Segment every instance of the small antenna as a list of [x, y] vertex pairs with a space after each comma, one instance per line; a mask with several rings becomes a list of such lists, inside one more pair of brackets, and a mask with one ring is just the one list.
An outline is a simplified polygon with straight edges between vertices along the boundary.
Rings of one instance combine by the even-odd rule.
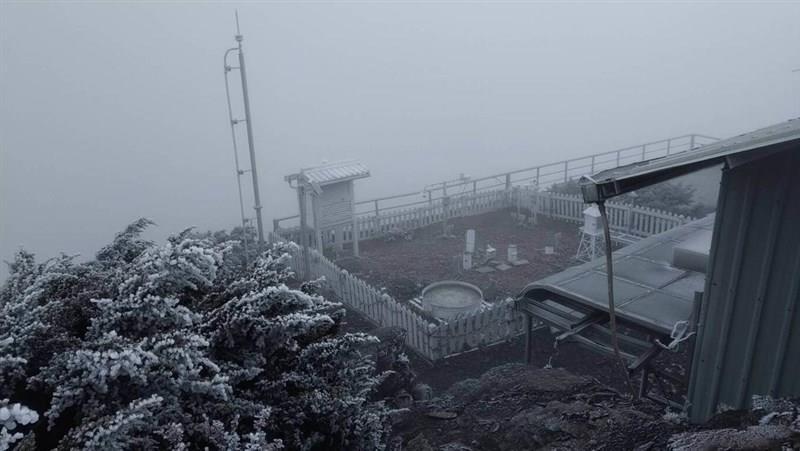
[[240, 27], [239, 22], [238, 9], [235, 10], [236, 31], [236, 36], [237, 40], [240, 40], [241, 36]]

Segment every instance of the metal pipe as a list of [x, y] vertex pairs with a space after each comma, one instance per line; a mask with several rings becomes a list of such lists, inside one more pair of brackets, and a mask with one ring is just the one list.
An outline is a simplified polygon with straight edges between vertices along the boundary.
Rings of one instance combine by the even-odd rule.
[[235, 38], [238, 43], [239, 69], [241, 77], [244, 104], [246, 127], [247, 133], [251, 167], [250, 166], [254, 193], [254, 208], [256, 212], [256, 216], [258, 232], [259, 247], [263, 249], [264, 243], [264, 239], [262, 213], [262, 207], [260, 199], [256, 161], [254, 146], [254, 141], [247, 83], [244, 54], [242, 46], [243, 36], [238, 33]]

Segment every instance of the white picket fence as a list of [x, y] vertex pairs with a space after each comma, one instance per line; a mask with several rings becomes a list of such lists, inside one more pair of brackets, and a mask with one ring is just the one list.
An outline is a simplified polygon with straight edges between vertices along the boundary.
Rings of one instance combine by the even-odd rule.
[[[645, 237], [664, 232], [694, 219], [664, 211], [622, 203], [607, 202], [606, 207], [610, 230], [638, 237]], [[520, 205], [532, 205], [540, 215], [577, 223], [583, 223], [583, 211], [590, 205], [583, 202], [582, 196], [544, 192], [537, 192], [533, 190], [519, 190], [516, 195], [521, 197]]]
[[303, 262], [303, 249], [297, 248], [293, 252], [294, 268], [299, 278], [306, 280], [325, 277], [328, 287], [334, 291], [341, 302], [362, 314], [378, 326], [397, 326], [406, 330], [406, 345], [428, 360], [433, 361], [507, 340], [524, 332], [524, 317], [513, 309], [513, 302], [509, 299], [482, 310], [446, 323], [433, 322], [416, 312], [409, 305], [397, 301], [389, 295], [378, 290], [364, 281], [342, 269], [312, 248], [309, 252], [309, 270], [306, 274]]
[[[442, 200], [433, 201], [426, 205], [415, 207], [399, 209], [375, 216], [358, 217], [359, 240], [380, 237], [393, 230], [411, 230], [440, 222], [445, 218], [454, 218], [482, 214], [506, 207], [510, 204], [510, 192], [503, 190], [491, 190], [450, 198], [446, 201]], [[353, 237], [352, 224], [344, 227], [344, 242], [351, 242]]]
[[[537, 215], [579, 223], [583, 221], [583, 210], [589, 206], [579, 195], [562, 194], [537, 190], [533, 187], [515, 187], [509, 190], [501, 189], [474, 193], [436, 201], [420, 207], [393, 210], [383, 214], [358, 218], [359, 240], [378, 238], [394, 230], [413, 230], [443, 221], [444, 217], [451, 218], [465, 217], [508, 208], [520, 207], [528, 211], [536, 210]], [[607, 202], [606, 205], [610, 227], [612, 231], [635, 237], [644, 237], [670, 230], [693, 219], [667, 212], [623, 203]], [[353, 233], [352, 225], [343, 225], [340, 230], [328, 232], [341, 238], [341, 243], [352, 243]], [[280, 238], [292, 241], [299, 241], [299, 231], [294, 228], [278, 230]], [[313, 231], [309, 231], [309, 242], [313, 246], [315, 239]]]

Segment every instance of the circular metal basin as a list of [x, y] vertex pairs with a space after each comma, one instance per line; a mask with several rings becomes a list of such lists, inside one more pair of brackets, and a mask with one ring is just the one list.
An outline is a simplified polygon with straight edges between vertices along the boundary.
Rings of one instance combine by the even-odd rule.
[[482, 304], [483, 298], [481, 290], [474, 285], [468, 283], [457, 281], [441, 281], [429, 285], [422, 290], [422, 304], [424, 309], [431, 312], [436, 318], [449, 319], [479, 310]]

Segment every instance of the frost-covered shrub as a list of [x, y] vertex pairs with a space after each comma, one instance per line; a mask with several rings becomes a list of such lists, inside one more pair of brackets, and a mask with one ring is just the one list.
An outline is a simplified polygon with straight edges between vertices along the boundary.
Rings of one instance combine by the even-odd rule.
[[[226, 235], [200, 236], [187, 229], [160, 246], [140, 238], [142, 231], [153, 222], [143, 219], [130, 225], [97, 254], [97, 260], [79, 264], [64, 256], [38, 264], [30, 253], [20, 251], [10, 265], [10, 276], [0, 291], [0, 398], [8, 398], [0, 403], [0, 451], [26, 441], [25, 447], [73, 449], [383, 449], [388, 429], [388, 412], [382, 403], [372, 401], [374, 390], [384, 377], [361, 351], [375, 337], [336, 334], [344, 310], [319, 295], [319, 282], [308, 282], [295, 289], [288, 244], [275, 245], [258, 255], [249, 256], [245, 267], [241, 247]], [[233, 255], [235, 264], [225, 261]]]
[[38, 413], [25, 406], [18, 403], [10, 404], [8, 399], [2, 399], [0, 402], [0, 451], [4, 451], [11, 448], [17, 442], [23, 438], [27, 432], [28, 426], [38, 421], [39, 417]]
[[140, 253], [126, 270], [129, 275], [120, 285], [119, 294], [123, 296], [132, 295], [141, 298], [148, 295], [179, 296], [211, 287], [215, 278], [218, 267], [222, 262], [225, 248], [214, 248], [209, 240], [190, 238], [191, 229], [187, 229], [177, 235], [171, 236], [165, 246], [153, 246]]

